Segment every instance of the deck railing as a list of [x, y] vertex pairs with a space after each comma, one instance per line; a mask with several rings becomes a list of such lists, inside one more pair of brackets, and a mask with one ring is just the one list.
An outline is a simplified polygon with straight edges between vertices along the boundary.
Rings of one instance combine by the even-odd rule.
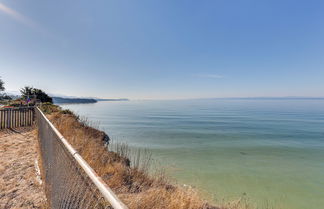
[[35, 118], [35, 114], [34, 107], [19, 107], [17, 108], [4, 108], [0, 109], [0, 129], [13, 128], [28, 126], [31, 126], [33, 123]]

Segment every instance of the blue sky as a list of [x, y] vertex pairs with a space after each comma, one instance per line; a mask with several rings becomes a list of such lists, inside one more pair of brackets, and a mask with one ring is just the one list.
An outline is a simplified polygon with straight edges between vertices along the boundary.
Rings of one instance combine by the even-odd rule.
[[193, 1], [187, 0], [147, 0], [143, 1], [125, 0], [76, 1], [16, 0], [0, 0], [0, 75], [5, 82], [7, 90], [17, 90], [25, 85], [32, 85], [51, 93], [75, 96], [94, 96], [108, 98], [125, 97], [133, 99], [157, 99], [223, 97], [288, 96], [308, 96], [313, 97], [324, 96], [324, 1], [246, 0], [242, 1], [220, 0]]

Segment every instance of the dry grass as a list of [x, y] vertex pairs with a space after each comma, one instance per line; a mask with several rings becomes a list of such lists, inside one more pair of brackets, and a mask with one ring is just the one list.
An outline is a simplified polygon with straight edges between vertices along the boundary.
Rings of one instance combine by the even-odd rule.
[[[45, 107], [46, 112], [51, 114], [47, 115], [56, 127], [89, 164], [117, 194], [128, 207], [134, 209], [227, 209], [245, 209], [249, 208], [247, 204], [242, 204], [242, 201], [223, 204], [219, 206], [213, 206], [201, 198], [196, 191], [191, 188], [170, 184], [165, 176], [157, 174], [153, 176], [148, 174], [148, 169], [151, 159], [150, 155], [144, 152], [136, 151], [132, 154], [127, 145], [123, 144], [108, 145], [109, 149], [107, 149], [107, 144], [109, 137], [103, 132], [89, 126], [86, 121], [73, 114], [69, 111], [63, 111], [59, 108], [55, 107]], [[130, 156], [135, 156], [131, 164]], [[114, 150], [115, 152], [107, 150]]]

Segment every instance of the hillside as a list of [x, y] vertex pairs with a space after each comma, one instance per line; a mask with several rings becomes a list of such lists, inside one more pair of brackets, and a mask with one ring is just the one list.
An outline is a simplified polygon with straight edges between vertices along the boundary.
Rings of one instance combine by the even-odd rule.
[[70, 98], [56, 97], [52, 97], [53, 99], [53, 103], [57, 104], [70, 103], [70, 104], [73, 103], [95, 103], [98, 101], [94, 99], [84, 98]]

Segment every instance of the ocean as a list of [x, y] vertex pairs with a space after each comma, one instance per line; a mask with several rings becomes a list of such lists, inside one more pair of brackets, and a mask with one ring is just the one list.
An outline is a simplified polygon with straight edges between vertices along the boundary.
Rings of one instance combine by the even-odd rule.
[[132, 147], [149, 149], [152, 153], [154, 158], [174, 180], [181, 184], [189, 185], [196, 188], [206, 198], [211, 201], [218, 202], [236, 200], [242, 198], [258, 208], [309, 209], [324, 208], [324, 100], [320, 99], [203, 99], [199, 100], [100, 102], [92, 104], [79, 104], [61, 105], [94, 122], [114, 140], [121, 142], [126, 142]]

